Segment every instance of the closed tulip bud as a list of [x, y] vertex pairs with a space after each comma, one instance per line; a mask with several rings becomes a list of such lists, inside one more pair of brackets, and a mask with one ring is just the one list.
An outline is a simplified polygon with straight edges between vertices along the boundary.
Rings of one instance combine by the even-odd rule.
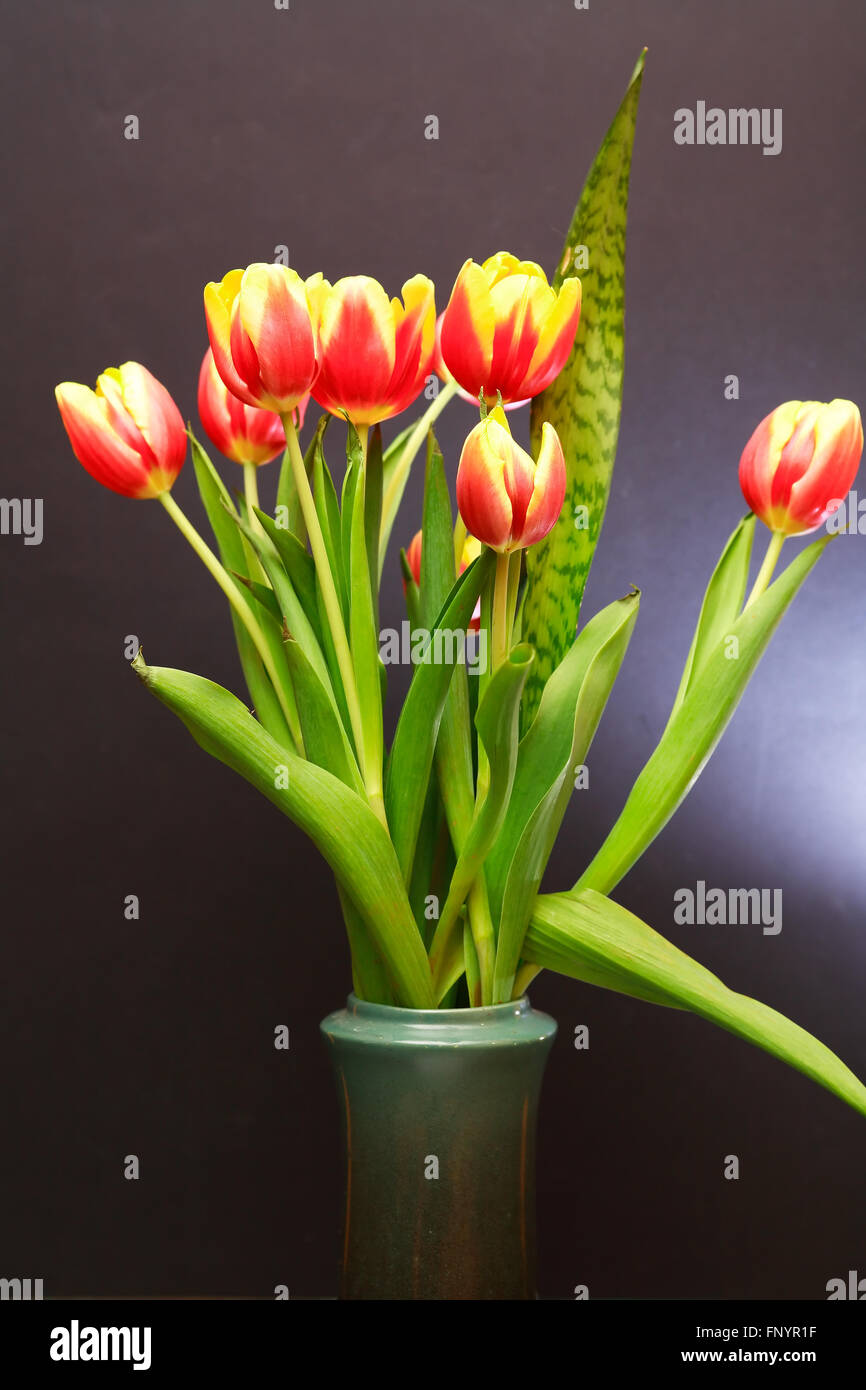
[[247, 405], [229, 391], [216, 369], [212, 351], [209, 347], [201, 364], [198, 387], [198, 410], [205, 431], [213, 444], [224, 456], [239, 464], [261, 465], [271, 460], [285, 448], [285, 433], [279, 415], [261, 408]]
[[561, 445], [555, 429], [546, 421], [543, 426], [540, 451], [537, 462], [512, 439], [504, 411], [497, 407], [471, 431], [464, 444], [457, 475], [457, 499], [460, 512], [468, 531], [481, 542], [501, 553], [532, 546], [550, 532], [561, 511], [566, 489], [566, 471]]
[[851, 401], [836, 399], [829, 403], [791, 401], [778, 406], [757, 426], [742, 455], [739, 468], [740, 485], [750, 509], [772, 530], [785, 536], [814, 531], [836, 510], [855, 479], [863, 447], [863, 431], [859, 410]]
[[418, 274], [404, 284], [401, 297], [390, 301], [380, 283], [366, 276], [347, 277], [331, 285], [319, 276], [309, 282], [310, 295], [317, 326], [322, 368], [313, 388], [313, 398], [333, 415], [347, 415], [355, 426], [369, 426], [402, 412], [417, 398], [432, 367], [435, 332], [434, 286], [428, 278]]
[[255, 263], [242, 270], [231, 271], [219, 282], [208, 283], [203, 294], [209, 339], [218, 373], [229, 390], [247, 405], [260, 407], [284, 415], [294, 410], [308, 393], [319, 371], [318, 348], [306, 285], [297, 272], [281, 264]]
[[406, 559], [413, 578], [416, 584], [420, 585], [421, 565], [422, 531], [418, 530], [411, 541], [409, 546], [406, 551]]
[[503, 404], [521, 402], [542, 392], [562, 369], [572, 349], [580, 317], [581, 285], [576, 276], [566, 279], [557, 293], [548, 283], [542, 268], [533, 262], [521, 261], [509, 253], [499, 252], [480, 265], [469, 259], [460, 270], [442, 320], [440, 339], [442, 365], [474, 400], [482, 394], [490, 405], [500, 396]]
[[95, 391], [79, 383], [63, 382], [54, 391], [61, 416], [76, 458], [95, 479], [113, 491], [135, 499], [152, 498], [170, 490], [185, 460], [187, 440], [182, 417], [165, 387], [141, 364], [129, 361], [118, 368], [109, 368], [99, 376]]

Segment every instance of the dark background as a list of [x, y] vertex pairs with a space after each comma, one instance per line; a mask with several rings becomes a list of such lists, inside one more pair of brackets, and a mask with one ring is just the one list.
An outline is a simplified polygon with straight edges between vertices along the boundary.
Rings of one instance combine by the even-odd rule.
[[[0, 1275], [43, 1277], [51, 1294], [189, 1293], [326, 1295], [335, 1292], [340, 1169], [336, 1103], [317, 1023], [348, 991], [347, 955], [330, 875], [300, 834], [245, 784], [200, 752], [179, 724], [141, 689], [123, 657], [126, 634], [137, 634], [151, 663], [184, 667], [242, 689], [223, 600], [157, 505], [124, 501], [97, 486], [71, 458], [51, 390], [131, 357], [146, 362], [194, 418], [204, 282], [286, 245], [300, 273], [372, 273], [392, 292], [419, 269], [434, 277], [442, 305], [461, 261], [506, 248], [553, 266], [586, 171], [645, 42], [649, 48], [632, 177], [627, 288], [627, 369], [620, 449], [607, 523], [587, 594], [587, 613], [640, 583], [642, 616], [590, 760], [590, 790], [576, 794], [546, 882], [568, 887], [606, 832], [667, 717], [705, 580], [742, 507], [736, 461], [757, 420], [784, 398], [863, 398], [866, 216], [862, 183], [866, 15], [860, 2], [593, 3], [580, 13], [569, 0], [295, 1], [282, 13], [268, 0], [69, 0], [62, 5], [3, 4], [5, 310], [3, 495], [45, 498], [44, 544], [3, 536], [3, 864]], [[827, 1279], [866, 1268], [863, 1119], [800, 1075], [702, 1021], [542, 975], [531, 997], [561, 1023], [542, 1102], [539, 1167], [540, 1293], [564, 1299], [582, 1282], [593, 1297], [824, 1298]], [[617, 896], [738, 989], [793, 1015], [864, 1075], [865, 538], [851, 535], [830, 549], [785, 620], [709, 770]], [[784, 108], [783, 149], [676, 147], [672, 113], [697, 102]], [[784, 928], [674, 926], [673, 892], [696, 884], [784, 889]], [[439, 430], [452, 470], [472, 410], [455, 403]], [[418, 476], [394, 538], [405, 542], [420, 523]], [[393, 554], [382, 621], [402, 617]], [[174, 494], [201, 521], [190, 467]], [[277, 1023], [290, 1025], [291, 1051], [272, 1048]], [[723, 1180], [725, 1155], [740, 1156], [741, 1180]], [[574, 1027], [589, 1024], [590, 1051], [574, 1051]], [[723, 399], [725, 374], [739, 374], [740, 400]], [[141, 920], [123, 919], [128, 893], [140, 895]], [[123, 139], [125, 115], [139, 115], [140, 140]], [[439, 142], [424, 140], [425, 115], [439, 115]], [[141, 1161], [139, 1182], [122, 1177], [128, 1153]]]

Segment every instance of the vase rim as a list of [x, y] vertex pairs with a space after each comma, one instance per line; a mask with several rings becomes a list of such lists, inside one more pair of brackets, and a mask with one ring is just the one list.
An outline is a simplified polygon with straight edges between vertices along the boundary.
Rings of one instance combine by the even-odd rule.
[[521, 1017], [534, 1012], [527, 993], [519, 999], [495, 1005], [441, 1009], [418, 1009], [409, 1007], [376, 1003], [360, 999], [352, 992], [347, 997], [346, 1006], [349, 1012], [363, 1017], [435, 1023], [463, 1024], [475, 1021], [479, 1023], [504, 1019], [509, 1016]]

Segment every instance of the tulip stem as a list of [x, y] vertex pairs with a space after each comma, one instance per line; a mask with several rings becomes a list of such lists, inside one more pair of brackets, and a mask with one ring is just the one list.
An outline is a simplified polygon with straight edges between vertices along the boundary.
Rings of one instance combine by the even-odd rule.
[[497, 555], [494, 585], [492, 629], [492, 671], [493, 675], [502, 666], [507, 658], [510, 644], [509, 615], [509, 579], [510, 557], [509, 553], [501, 553]]
[[414, 459], [426, 437], [431, 426], [448, 403], [453, 399], [458, 389], [456, 381], [451, 381], [442, 386], [437, 395], [423, 415], [419, 418], [407, 439], [384, 490], [379, 545], [379, 568], [381, 573], [390, 534]]
[[248, 513], [249, 526], [259, 535], [264, 535], [264, 530], [254, 510], [260, 506], [257, 476], [257, 465], [248, 462], [243, 464], [244, 480], [244, 490]]
[[159, 493], [159, 500], [184, 537], [220, 587], [246, 629], [254, 645], [270, 679], [291, 733], [297, 753], [303, 757], [303, 740], [293, 691], [279, 679], [272, 657], [263, 633], [240, 590], [214, 553], [174, 500], [170, 492]]
[[371, 807], [386, 827], [380, 767], [369, 766], [363, 721], [352, 660], [341, 609], [320, 523], [292, 415], [287, 414], [282, 417], [297, 492], [309, 539], [317, 576], [343, 685], [359, 765]]
[[782, 531], [774, 531], [772, 535], [762, 564], [749, 597], [742, 612], [746, 612], [763, 593], [767, 587], [777, 564], [783, 543], [787, 535]]
[[369, 425], [365, 424], [356, 427], [356, 432], [358, 436], [361, 448], [363, 461], [366, 463], [368, 451]]

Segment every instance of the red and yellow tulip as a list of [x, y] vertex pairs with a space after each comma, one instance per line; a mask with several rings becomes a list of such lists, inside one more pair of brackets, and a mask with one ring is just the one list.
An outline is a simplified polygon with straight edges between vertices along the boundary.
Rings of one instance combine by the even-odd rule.
[[424, 276], [416, 275], [404, 284], [401, 298], [389, 300], [381, 284], [367, 276], [346, 277], [332, 284], [318, 276], [307, 283], [318, 333], [321, 368], [312, 390], [313, 398], [333, 415], [347, 415], [355, 426], [369, 426], [402, 412], [417, 398], [432, 367], [435, 333], [434, 284]]
[[[212, 351], [209, 347], [201, 364], [198, 387], [198, 409], [202, 424], [210, 440], [224, 456], [239, 464], [261, 465], [271, 460], [285, 448], [285, 433], [279, 415], [261, 408], [247, 405], [229, 391], [216, 369]], [[297, 408], [301, 417], [307, 401], [307, 396]]]
[[282, 414], [291, 413], [310, 390], [319, 370], [318, 345], [306, 285], [295, 270], [281, 264], [255, 263], [242, 270], [231, 270], [221, 281], [208, 283], [203, 294], [209, 338], [217, 371], [228, 389], [244, 403]]
[[79, 383], [63, 382], [55, 390], [58, 408], [76, 458], [95, 479], [116, 493], [132, 498], [153, 498], [170, 490], [185, 460], [187, 440], [182, 417], [166, 388], [141, 364], [129, 361], [117, 368], [109, 368], [98, 377], [95, 391]]
[[581, 286], [577, 277], [566, 278], [558, 292], [553, 290], [540, 266], [500, 251], [480, 265], [469, 259], [460, 270], [442, 320], [440, 342], [442, 363], [458, 383], [474, 400], [482, 395], [492, 405], [500, 395], [503, 403], [516, 403], [539, 394], [562, 369], [571, 351], [580, 318]]
[[740, 485], [750, 509], [772, 530], [785, 536], [814, 531], [836, 510], [855, 480], [863, 448], [863, 429], [859, 410], [851, 401], [836, 399], [829, 403], [790, 401], [780, 405], [760, 422], [743, 451], [739, 468]]
[[549, 533], [561, 512], [566, 488], [566, 469], [561, 445], [555, 429], [546, 421], [543, 426], [540, 450], [537, 462], [513, 440], [504, 411], [498, 406], [470, 432], [463, 447], [457, 477], [457, 501], [461, 516], [472, 536], [502, 554], [533, 545]]

